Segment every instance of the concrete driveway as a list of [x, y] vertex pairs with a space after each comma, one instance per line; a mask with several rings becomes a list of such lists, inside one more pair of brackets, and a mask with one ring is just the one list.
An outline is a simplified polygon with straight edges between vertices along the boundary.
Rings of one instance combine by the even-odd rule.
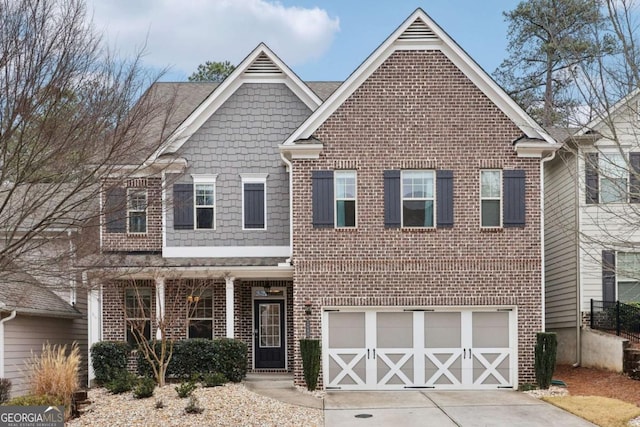
[[547, 427], [551, 426], [578, 427], [595, 426], [593, 424], [551, 405], [520, 392], [508, 391], [471, 391], [467, 392], [417, 391], [382, 392], [327, 392], [324, 402], [325, 427], [352, 426], [387, 426], [400, 427], [427, 426], [431, 427], [460, 426], [466, 427], [477, 426], [533, 426]]

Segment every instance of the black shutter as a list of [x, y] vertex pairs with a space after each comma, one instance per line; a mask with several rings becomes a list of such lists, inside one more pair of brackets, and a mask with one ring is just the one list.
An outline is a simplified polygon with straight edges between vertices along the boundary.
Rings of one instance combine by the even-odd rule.
[[333, 171], [312, 171], [312, 202], [313, 224], [314, 228], [327, 228], [334, 227], [334, 194]]
[[384, 170], [384, 209], [385, 227], [390, 228], [397, 228], [401, 227], [401, 170]]
[[503, 170], [503, 189], [504, 193], [503, 216], [503, 225], [505, 228], [512, 227], [525, 227], [526, 208], [525, 203], [525, 170]]
[[174, 216], [173, 221], [174, 229], [179, 230], [190, 229], [194, 229], [194, 215], [193, 184], [174, 184], [173, 189], [173, 208]]
[[597, 204], [599, 201], [599, 182], [597, 166], [598, 164], [598, 153], [587, 153], [585, 156], [585, 182], [586, 204]]
[[127, 214], [126, 209], [126, 188], [118, 187], [106, 189], [106, 196], [104, 209], [106, 228], [106, 233], [126, 233], [126, 218]]
[[629, 199], [631, 203], [640, 203], [640, 152], [633, 152], [629, 153], [629, 157], [630, 169], [629, 173], [630, 193]]
[[265, 195], [264, 188], [264, 184], [260, 183], [244, 183], [244, 227], [247, 228], [263, 229], [265, 225], [264, 220], [265, 216], [264, 195]]
[[453, 213], [453, 171], [449, 170], [436, 170], [436, 205], [437, 213], [436, 224], [438, 228], [453, 227], [454, 216]]
[[615, 252], [608, 250], [602, 250], [602, 297], [605, 302], [613, 302], [616, 300], [615, 289]]

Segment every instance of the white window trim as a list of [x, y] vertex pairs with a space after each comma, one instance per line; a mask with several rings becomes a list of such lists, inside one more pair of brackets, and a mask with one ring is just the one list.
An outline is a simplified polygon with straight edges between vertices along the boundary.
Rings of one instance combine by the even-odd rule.
[[[150, 335], [149, 339], [153, 338], [153, 322], [151, 321], [153, 316], [153, 293], [151, 287], [143, 287], [137, 288], [133, 287], [128, 287], [124, 289], [125, 321], [124, 341], [127, 341], [127, 334], [129, 330], [129, 326], [128, 321], [130, 320], [135, 321], [140, 320], [149, 321], [149, 327]], [[150, 298], [149, 317], [129, 317], [127, 314], [127, 295], [128, 291], [133, 291], [136, 295], [136, 300], [146, 295], [143, 295], [148, 293]]]
[[[436, 171], [433, 169], [407, 169], [405, 170], [401, 170], [400, 183], [401, 186], [400, 191], [400, 202], [401, 228], [414, 229], [436, 229], [436, 208], [437, 204], [436, 195]], [[432, 226], [404, 226], [404, 200], [433, 200], [433, 211]], [[426, 198], [404, 198], [404, 172], [431, 172], [433, 177], [433, 198], [424, 197]]]
[[[264, 173], [244, 173], [240, 174], [241, 180], [241, 215], [242, 231], [263, 231], [267, 230], [267, 180], [268, 174]], [[263, 184], [264, 194], [264, 221], [263, 219], [264, 227], [262, 228], [246, 228], [244, 220], [245, 207], [244, 186], [246, 184]]]
[[[216, 230], [217, 224], [216, 217], [217, 219], [217, 192], [216, 183], [218, 174], [192, 174], [193, 186], [193, 224], [194, 230]], [[199, 206], [197, 205], [196, 190], [197, 185], [213, 185], [213, 197], [214, 205], [206, 205]], [[209, 207], [213, 208], [213, 219], [212, 228], [197, 228], [197, 207]]]
[[[482, 229], [499, 229], [503, 228], [503, 202], [504, 204], [503, 195], [503, 169], [481, 169], [479, 175], [479, 193], [480, 207], [479, 224]], [[499, 226], [482, 226], [482, 200], [499, 200]], [[499, 183], [500, 197], [482, 197], [482, 172], [499, 172]]]
[[[147, 189], [143, 188], [129, 187], [126, 191], [127, 212], [126, 219], [126, 226], [127, 234], [136, 235], [146, 235], [148, 231], [148, 193]], [[130, 212], [144, 212], [145, 216], [145, 232], [138, 232], [130, 231]], [[130, 193], [135, 192], [144, 192], [145, 198], [145, 210], [131, 209], [130, 200], [131, 202]]]
[[615, 270], [614, 268], [615, 276], [615, 297], [616, 301], [620, 301], [620, 296], [619, 283], [625, 283], [640, 282], [640, 280], [636, 280], [632, 277], [624, 276], [621, 272], [621, 268], [623, 268], [619, 265], [620, 259], [620, 254], [633, 254], [639, 252], [627, 251], [615, 251]]
[[[630, 203], [630, 172], [631, 168], [628, 149], [622, 151], [617, 147], [614, 149], [606, 149], [593, 152], [598, 153], [598, 163], [597, 167], [598, 175], [598, 204], [615, 205]], [[602, 189], [602, 179], [608, 179], [601, 171], [600, 162], [603, 161], [603, 158], [611, 155], [621, 155], [626, 167], [626, 190], [625, 188], [626, 198], [624, 201], [610, 202], [603, 202], [601, 193]]]
[[[356, 229], [358, 226], [358, 206], [357, 199], [358, 193], [357, 186], [358, 182], [357, 171], [355, 170], [335, 170], [334, 173], [334, 202], [334, 228], [339, 229]], [[354, 226], [345, 226], [339, 227], [338, 222], [337, 201], [341, 200], [347, 201], [354, 200], [355, 210], [355, 222]], [[337, 198], [337, 176], [342, 174], [344, 175], [349, 174], [353, 174], [355, 181], [355, 193], [353, 198]]]
[[[211, 338], [214, 338], [214, 331], [213, 322], [214, 310], [213, 289], [205, 289], [197, 296], [201, 299], [204, 295], [208, 295], [211, 299], [212, 303], [211, 312], [211, 317], [190, 317], [193, 302], [187, 302], [187, 309], [186, 330], [186, 334], [187, 338], [190, 338], [189, 332], [190, 326], [190, 321], [193, 320], [198, 321], [207, 320], [211, 322]], [[195, 305], [193, 308], [195, 309]]]

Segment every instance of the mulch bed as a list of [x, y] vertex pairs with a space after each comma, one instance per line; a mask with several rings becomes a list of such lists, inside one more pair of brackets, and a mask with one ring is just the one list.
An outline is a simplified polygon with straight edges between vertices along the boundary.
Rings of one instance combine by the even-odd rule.
[[570, 394], [574, 396], [600, 396], [614, 398], [640, 406], [640, 381], [631, 379], [625, 375], [608, 371], [581, 367], [575, 368], [569, 365], [558, 365], [553, 376], [554, 379], [558, 379], [564, 381], [567, 385]]

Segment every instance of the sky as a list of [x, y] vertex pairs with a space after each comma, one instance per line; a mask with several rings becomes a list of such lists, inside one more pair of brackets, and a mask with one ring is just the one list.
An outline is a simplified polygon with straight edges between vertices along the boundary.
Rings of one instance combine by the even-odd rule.
[[157, 70], [169, 67], [168, 72], [160, 79], [166, 81], [183, 81], [205, 61], [229, 61], [236, 65], [261, 42], [265, 43], [305, 81], [328, 81], [345, 79], [419, 6], [470, 55], [487, 73], [492, 73], [506, 56], [507, 28], [502, 12], [514, 9], [518, 2], [513, 0], [228, 0], [87, 0], [88, 12], [96, 28], [104, 37], [106, 42], [122, 55], [129, 56], [144, 47], [143, 64], [151, 69]]

